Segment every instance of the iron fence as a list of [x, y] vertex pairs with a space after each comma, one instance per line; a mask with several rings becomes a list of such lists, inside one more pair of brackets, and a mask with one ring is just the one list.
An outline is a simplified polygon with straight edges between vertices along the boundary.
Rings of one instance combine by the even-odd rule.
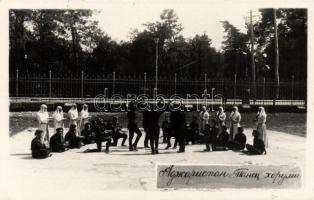
[[[140, 76], [120, 76], [115, 73], [107, 75], [91, 75], [82, 73], [80, 74], [65, 74], [59, 75], [49, 72], [46, 74], [22, 74], [17, 71], [15, 75], [10, 75], [9, 82], [9, 93], [10, 97], [33, 97], [68, 98], [92, 98], [98, 95], [107, 93], [108, 97], [117, 94], [126, 97], [127, 94], [145, 94], [152, 97], [155, 81], [154, 77], [147, 77], [146, 73]], [[174, 73], [173, 78], [167, 78], [159, 77], [158, 84], [158, 93], [168, 97], [176, 94], [186, 98], [188, 94], [195, 94], [201, 97], [205, 93], [216, 95], [220, 94], [226, 99], [252, 99], [252, 84], [250, 81], [236, 80], [236, 76], [233, 80], [201, 78], [196, 80], [179, 79]], [[294, 81], [293, 76], [291, 80], [280, 82], [280, 87], [279, 100], [306, 100], [307, 90], [307, 86], [305, 81]], [[256, 80], [256, 98], [260, 100], [271, 100], [275, 98], [276, 83], [270, 81]]]

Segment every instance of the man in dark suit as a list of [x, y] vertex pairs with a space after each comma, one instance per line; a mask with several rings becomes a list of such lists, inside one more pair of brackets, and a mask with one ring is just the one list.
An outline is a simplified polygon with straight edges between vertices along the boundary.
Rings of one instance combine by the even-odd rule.
[[35, 132], [35, 138], [32, 140], [31, 145], [32, 157], [34, 158], [41, 159], [46, 158], [50, 156], [51, 156], [50, 151], [50, 150], [46, 145], [42, 143], [42, 140], [44, 136], [43, 134], [44, 134], [43, 130], [39, 129], [38, 128]]
[[56, 133], [51, 137], [50, 142], [51, 151], [54, 152], [64, 152], [65, 150], [63, 134], [63, 128], [57, 128], [56, 131]]

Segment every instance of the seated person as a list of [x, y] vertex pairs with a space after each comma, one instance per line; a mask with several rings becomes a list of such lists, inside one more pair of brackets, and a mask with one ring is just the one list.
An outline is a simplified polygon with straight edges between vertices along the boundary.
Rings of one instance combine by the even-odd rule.
[[66, 147], [71, 148], [81, 148], [82, 144], [82, 138], [83, 138], [82, 136], [78, 136], [76, 132], [76, 125], [71, 123], [70, 128], [65, 137], [65, 141], [68, 142], [68, 146]]
[[95, 142], [94, 139], [94, 133], [92, 131], [91, 125], [90, 123], [86, 123], [84, 126], [84, 128], [81, 133], [81, 136], [83, 136], [83, 139], [82, 140], [83, 144], [91, 144]]
[[56, 131], [56, 133], [51, 137], [50, 142], [50, 147], [52, 152], [64, 152], [65, 150], [63, 135], [63, 128], [57, 128]]
[[35, 158], [40, 158], [40, 159], [49, 157], [50, 155], [51, 157], [50, 150], [43, 142], [42, 143], [44, 135], [42, 134], [44, 133], [43, 130], [39, 129], [38, 128], [35, 132], [35, 138], [32, 140], [31, 145], [32, 157]]
[[216, 145], [214, 149], [215, 151], [222, 150], [228, 150], [229, 133], [227, 132], [227, 128], [224, 124], [224, 126], [222, 126], [222, 131], [219, 135], [217, 139]]
[[238, 127], [238, 133], [236, 135], [234, 140], [228, 143], [230, 144], [228, 145], [230, 149], [237, 151], [239, 150], [243, 150], [245, 148], [246, 142], [246, 137], [244, 133], [242, 132], [244, 131], [242, 127]]
[[105, 152], [108, 153], [109, 153], [109, 149], [111, 142], [111, 135], [110, 137], [109, 132], [106, 131], [106, 129], [105, 125], [107, 125], [107, 123], [102, 123], [101, 119], [100, 121], [99, 119], [96, 124], [97, 124], [95, 128], [95, 141], [97, 145], [97, 151], [100, 152], [101, 152], [102, 148], [102, 142], [106, 142], [106, 148]]
[[253, 145], [248, 144], [247, 143], [246, 148], [248, 151], [247, 153], [249, 154], [256, 155], [266, 154], [265, 144], [264, 144], [263, 140], [259, 139], [259, 132], [257, 130], [253, 130], [252, 134], [254, 138], [253, 141]]
[[121, 130], [120, 123], [119, 125], [118, 119], [117, 117], [113, 117], [113, 122], [111, 124], [112, 136], [113, 142], [113, 146], [117, 146], [118, 140], [121, 138], [123, 138], [121, 145], [121, 146], [125, 146], [125, 143], [127, 139], [127, 135], [126, 133], [122, 133]]

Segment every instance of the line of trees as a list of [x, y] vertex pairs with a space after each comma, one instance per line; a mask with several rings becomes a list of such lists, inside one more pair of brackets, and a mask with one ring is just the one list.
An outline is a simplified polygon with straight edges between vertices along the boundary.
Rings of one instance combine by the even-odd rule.
[[[225, 32], [222, 51], [218, 51], [211, 46], [212, 40], [205, 34], [198, 34], [191, 38], [185, 38], [182, 34], [183, 26], [174, 10], [168, 9], [161, 12], [159, 20], [143, 24], [143, 31], [133, 30], [129, 41], [114, 41], [98, 27], [98, 22], [93, 19], [93, 15], [99, 11], [93, 10], [13, 10], [9, 11], [10, 22], [9, 33], [10, 38], [9, 57], [10, 73], [14, 74], [17, 69], [25, 73], [46, 73], [50, 70], [55, 74], [78, 73], [82, 70], [90, 74], [108, 74], [114, 71], [119, 74], [141, 74], [145, 72], [149, 75], [154, 75], [155, 59], [155, 45], [154, 38], [159, 38], [158, 46], [159, 56], [159, 75], [164, 77], [171, 76], [176, 72], [180, 78], [199, 79], [205, 73], [211, 78], [223, 78], [232, 79], [235, 72], [240, 80], [250, 80], [251, 68], [249, 41], [249, 29], [244, 33], [227, 21], [221, 22]], [[290, 80], [292, 75], [298, 80], [306, 80], [307, 74], [307, 9], [279, 9], [277, 13], [280, 56], [280, 72], [281, 80]], [[256, 72], [257, 79], [262, 78], [265, 74], [269, 80], [273, 80], [274, 58], [274, 27], [272, 9], [260, 9], [261, 17], [254, 25], [255, 44], [256, 48], [255, 54]]]

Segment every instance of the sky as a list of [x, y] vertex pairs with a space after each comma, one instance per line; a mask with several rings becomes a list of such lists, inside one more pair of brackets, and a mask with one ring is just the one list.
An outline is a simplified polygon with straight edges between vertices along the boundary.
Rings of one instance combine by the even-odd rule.
[[145, 3], [127, 3], [119, 4], [111, 3], [100, 9], [100, 12], [94, 17], [99, 23], [99, 27], [115, 41], [122, 41], [120, 40], [128, 41], [130, 38], [130, 33], [132, 29], [144, 30], [142, 24], [159, 20], [159, 16], [164, 9], [173, 9], [177, 15], [184, 28], [182, 35], [187, 38], [191, 38], [197, 34], [201, 34], [206, 33], [212, 40], [212, 46], [219, 50], [221, 47], [223, 39], [223, 28], [220, 22], [226, 20], [238, 28], [243, 32], [245, 32], [245, 21], [245, 17], [249, 17], [250, 8], [246, 6], [240, 6], [230, 5], [226, 6], [221, 4], [217, 5], [206, 3], [185, 3], [179, 4], [155, 3], [151, 4]]

